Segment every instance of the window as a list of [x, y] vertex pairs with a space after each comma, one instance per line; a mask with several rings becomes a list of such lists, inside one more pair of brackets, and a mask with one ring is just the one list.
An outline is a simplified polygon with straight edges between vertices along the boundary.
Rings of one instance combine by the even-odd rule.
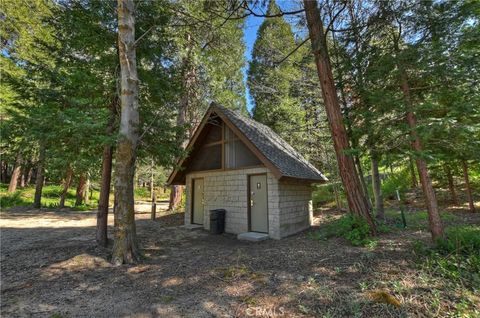
[[[208, 123], [204, 128], [206, 134], [203, 140], [203, 144], [199, 145], [192, 153], [191, 161], [187, 170], [194, 171], [198, 171], [222, 169], [232, 169], [260, 165], [262, 163], [235, 134], [235, 133], [222, 122]], [[224, 156], [222, 165], [222, 150]]]
[[257, 165], [261, 164], [260, 160], [256, 157], [240, 139], [234, 134], [232, 130], [225, 126], [225, 137], [226, 141], [225, 146], [225, 168], [238, 168]]
[[207, 132], [204, 143], [206, 144], [214, 142], [221, 141], [222, 137], [222, 123], [217, 123], [219, 124], [207, 124], [205, 128], [206, 129], [208, 129]]
[[218, 169], [222, 169], [222, 161], [221, 157], [222, 149], [222, 144], [217, 144], [215, 145], [203, 147], [199, 149], [193, 155], [192, 161], [189, 168], [192, 171], [198, 171]]

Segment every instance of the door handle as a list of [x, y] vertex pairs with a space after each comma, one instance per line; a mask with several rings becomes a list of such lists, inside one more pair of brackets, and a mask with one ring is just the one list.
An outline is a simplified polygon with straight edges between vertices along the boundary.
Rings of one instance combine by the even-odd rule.
[[250, 206], [253, 207], [254, 205], [254, 201], [252, 200], [250, 200]]

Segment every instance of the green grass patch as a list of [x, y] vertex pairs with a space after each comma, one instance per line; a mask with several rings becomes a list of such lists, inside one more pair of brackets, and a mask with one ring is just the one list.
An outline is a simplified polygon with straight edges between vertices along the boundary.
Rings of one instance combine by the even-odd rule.
[[[8, 185], [2, 184], [0, 186], [0, 205], [2, 209], [9, 208], [15, 206], [28, 206], [33, 204], [35, 191], [34, 185], [24, 188], [20, 188], [12, 194], [7, 192]], [[75, 207], [76, 195], [76, 191], [73, 187], [68, 190], [66, 197], [65, 206], [80, 211], [91, 210], [98, 206], [99, 191], [93, 190], [93, 192], [88, 194], [90, 198], [88, 205], [83, 205]], [[48, 208], [57, 208], [59, 205], [60, 197], [63, 187], [58, 185], [47, 185], [43, 187], [41, 205]]]
[[150, 195], [150, 189], [147, 187], [136, 187], [134, 191], [135, 199], [138, 200], [150, 200], [151, 196]]
[[421, 256], [420, 268], [433, 275], [447, 280], [450, 284], [464, 288], [465, 287], [474, 292], [480, 291], [480, 226], [476, 225], [464, 225], [462, 226], [455, 226], [447, 228], [445, 232], [445, 238], [437, 241], [435, 245], [431, 246], [421, 241], [417, 241], [414, 245], [416, 253]]
[[[423, 230], [428, 229], [428, 211], [410, 211], [405, 213], [404, 211], [407, 228], [414, 229]], [[385, 211], [386, 218], [392, 223], [395, 228], [403, 228], [403, 225], [401, 217], [401, 213], [399, 210], [389, 209]], [[456, 220], [456, 216], [451, 213], [447, 212], [441, 212], [440, 215], [441, 219], [448, 222]]]
[[[310, 238], [318, 240], [326, 240], [333, 237], [342, 237], [348, 240], [353, 246], [366, 246], [374, 249], [376, 245], [375, 239], [370, 236], [370, 227], [364, 219], [352, 214], [345, 214], [339, 218], [326, 223], [320, 227], [319, 231], [311, 232], [309, 234]], [[389, 231], [387, 227], [381, 225], [376, 229], [380, 232], [384, 232]]]

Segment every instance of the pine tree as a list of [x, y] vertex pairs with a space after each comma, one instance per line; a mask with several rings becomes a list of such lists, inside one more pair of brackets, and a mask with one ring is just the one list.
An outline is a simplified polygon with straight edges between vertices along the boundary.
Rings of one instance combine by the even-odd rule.
[[[290, 25], [281, 17], [265, 19], [258, 31], [257, 38], [253, 48], [252, 59], [248, 72], [248, 87], [255, 104], [253, 111], [253, 118], [271, 128], [292, 145], [297, 146], [303, 143], [304, 133], [302, 132], [305, 113], [300, 104], [299, 98], [295, 94], [295, 83], [302, 76], [299, 68], [295, 66], [292, 58], [279, 63], [297, 46]], [[271, 0], [268, 5], [267, 15], [272, 15], [280, 12], [275, 0]]]

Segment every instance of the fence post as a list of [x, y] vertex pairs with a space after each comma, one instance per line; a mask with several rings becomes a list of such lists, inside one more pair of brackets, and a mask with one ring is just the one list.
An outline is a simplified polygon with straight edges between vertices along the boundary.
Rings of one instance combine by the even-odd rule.
[[157, 193], [153, 192], [152, 199], [151, 217], [151, 220], [155, 220], [156, 216], [156, 194]]

